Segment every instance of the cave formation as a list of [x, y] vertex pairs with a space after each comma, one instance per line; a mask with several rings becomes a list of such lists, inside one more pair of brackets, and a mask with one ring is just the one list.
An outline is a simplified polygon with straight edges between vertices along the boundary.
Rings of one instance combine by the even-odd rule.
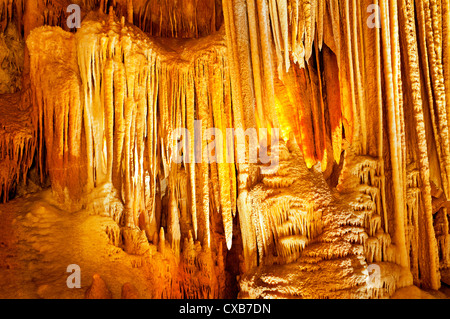
[[[0, 0], [0, 275], [0, 298], [391, 298], [400, 292], [443, 295], [450, 284], [450, 234], [449, 230], [450, 162], [450, 0], [97, 0]], [[68, 265], [78, 265], [82, 275], [81, 289], [68, 288]], [[79, 19], [79, 26], [68, 23]]]

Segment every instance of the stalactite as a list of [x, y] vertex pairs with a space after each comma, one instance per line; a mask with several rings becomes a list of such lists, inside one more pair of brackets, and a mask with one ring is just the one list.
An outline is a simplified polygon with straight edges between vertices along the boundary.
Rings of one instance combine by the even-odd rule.
[[[198, 216], [199, 224], [199, 240], [209, 247], [210, 245], [210, 237], [209, 216], [210, 212], [209, 179], [209, 172], [207, 159], [209, 154], [206, 153], [206, 148], [205, 141], [202, 141], [201, 146], [201, 151], [202, 161], [199, 166], [200, 170], [200, 176], [201, 204], [199, 205], [201, 214]], [[204, 72], [206, 73], [204, 68], [207, 66], [200, 64], [196, 66], [196, 95], [198, 99], [198, 118], [201, 122], [201, 129], [204, 133], [208, 127], [208, 120], [210, 115], [208, 102], [207, 99], [208, 98], [207, 94], [208, 90]]]
[[9, 201], [11, 192], [20, 184], [26, 184], [28, 171], [33, 163], [33, 154], [36, 149], [37, 121], [35, 121], [33, 112], [29, 106], [23, 110], [11, 107], [12, 106], [21, 104], [22, 95], [17, 93], [5, 95], [0, 98], [0, 110], [4, 115], [0, 121], [0, 161], [2, 168], [0, 175], [0, 199], [3, 203]]
[[387, 101], [390, 106], [387, 111], [389, 126], [389, 139], [390, 143], [391, 159], [393, 170], [392, 174], [395, 193], [394, 195], [395, 207], [395, 214], [396, 232], [394, 240], [397, 244], [399, 250], [398, 255], [400, 264], [406, 266], [407, 262], [406, 251], [406, 246], [404, 238], [404, 218], [401, 213], [405, 211], [405, 202], [403, 196], [403, 183], [402, 156], [402, 151], [400, 147], [401, 143], [399, 116], [400, 108], [398, 97], [398, 86], [396, 88], [398, 67], [392, 60], [392, 56], [396, 54], [394, 49], [391, 46], [389, 32], [393, 27], [395, 29], [390, 32], [397, 32], [395, 26], [390, 26], [391, 17], [395, 17], [396, 11], [392, 12], [392, 8], [387, 3], [381, 3], [382, 26], [384, 31], [383, 40], [385, 63], [387, 70], [385, 73], [387, 90]]
[[[233, 219], [231, 205], [231, 197], [232, 193], [231, 190], [230, 175], [235, 173], [229, 171], [230, 167], [226, 161], [227, 151], [231, 146], [227, 145], [226, 136], [222, 136], [222, 141], [217, 135], [215, 138], [215, 154], [217, 165], [220, 193], [220, 207], [222, 211], [222, 218], [224, 226], [227, 245], [228, 249], [231, 249], [232, 239], [232, 231]], [[224, 94], [223, 79], [223, 75], [218, 67], [209, 70], [209, 77], [212, 82], [211, 85], [212, 99], [212, 109], [214, 120], [214, 127], [218, 129], [221, 132], [226, 132], [227, 125], [225, 119], [222, 117], [225, 116], [223, 98]]]
[[448, 127], [445, 104], [445, 92], [443, 70], [441, 57], [442, 51], [442, 43], [439, 25], [441, 19], [440, 12], [438, 13], [437, 3], [428, 1], [424, 1], [422, 5], [423, 10], [421, 11], [427, 23], [425, 23], [425, 31], [427, 35], [426, 42], [428, 52], [430, 61], [430, 68], [431, 80], [433, 87], [436, 106], [436, 112], [440, 137], [441, 137], [441, 144], [443, 160], [443, 172], [441, 172], [444, 190], [448, 194], [448, 177], [450, 173], [448, 131]]
[[333, 153], [334, 160], [338, 163], [340, 162], [342, 147], [342, 116], [340, 96], [340, 91], [335, 88], [339, 88], [338, 78], [334, 74], [334, 70], [338, 69], [337, 62], [328, 48], [327, 47], [323, 49], [324, 57], [324, 77], [323, 81], [325, 85], [325, 92], [326, 98], [325, 102], [327, 106], [329, 113], [331, 134]]
[[[430, 276], [431, 285], [436, 287], [437, 282], [432, 279], [436, 271], [434, 263], [433, 249], [434, 234], [430, 233], [430, 222], [420, 222], [424, 219], [432, 220], [432, 210], [429, 167], [428, 152], [426, 138], [426, 131], [423, 114], [424, 110], [422, 103], [421, 92], [421, 84], [419, 62], [418, 47], [415, 41], [416, 35], [416, 28], [414, 22], [413, 1], [403, 1], [401, 8], [401, 18], [404, 19], [404, 28], [406, 48], [405, 54], [408, 60], [407, 69], [409, 76], [407, 80], [411, 91], [416, 130], [418, 140], [417, 147], [419, 155], [419, 163], [421, 184], [422, 202], [423, 208], [419, 207], [418, 199], [415, 199], [415, 205], [409, 205], [414, 212], [414, 218], [411, 224], [415, 227], [414, 234], [414, 239], [417, 243], [412, 244], [414, 252], [414, 258], [417, 258], [416, 253], [420, 248], [416, 246], [420, 240], [420, 246], [427, 250], [430, 255], [430, 270], [421, 270], [422, 276]], [[419, 235], [419, 228], [425, 227], [428, 239]], [[417, 269], [415, 271], [416, 280], [418, 278]], [[410, 186], [418, 187], [417, 182]], [[414, 266], [418, 262], [414, 259]], [[416, 216], [420, 213], [420, 217]]]
[[[227, 56], [229, 68], [231, 84], [231, 92], [233, 107], [233, 117], [232, 126], [235, 130], [246, 129], [243, 93], [243, 85], [248, 86], [248, 82], [245, 83], [241, 75], [239, 63], [240, 59], [239, 56], [238, 45], [236, 37], [237, 33], [234, 10], [233, 11], [232, 1], [225, 1], [223, 3], [224, 22], [228, 52]], [[250, 183], [249, 174], [252, 169], [252, 165], [244, 162], [237, 165], [238, 174], [237, 179], [237, 186], [239, 193], [236, 201], [237, 209], [240, 213], [240, 225], [243, 238], [244, 247], [243, 247], [245, 267], [247, 270], [257, 265], [256, 249], [257, 245], [254, 230], [251, 224], [251, 211], [248, 206], [247, 197], [247, 188]], [[237, 140], [235, 144], [235, 150], [248, 150], [246, 141]], [[234, 159], [238, 155], [234, 152]]]
[[[43, 65], [46, 61], [40, 57], [50, 51], [39, 51], [31, 39], [28, 45], [35, 49], [35, 55], [31, 54], [31, 63], [33, 75], [31, 77], [34, 82], [34, 97], [39, 106], [37, 117], [40, 126], [44, 131], [44, 140], [49, 154], [46, 165], [49, 169], [53, 187], [60, 200], [69, 206], [79, 207], [85, 177], [83, 170], [85, 164], [82, 149], [76, 141], [81, 140], [82, 114], [80, 106], [81, 101], [80, 92], [80, 85], [77, 69], [60, 65], [59, 69], [69, 80], [60, 84], [58, 79], [44, 78], [40, 72], [48, 72]], [[51, 43], [46, 50], [52, 50], [52, 46], [58, 46], [65, 41], [73, 43], [74, 37], [69, 34], [65, 34], [61, 31], [56, 37], [48, 42]], [[69, 62], [72, 67], [76, 63], [75, 45], [71, 45], [65, 52], [60, 52], [61, 56], [65, 56]], [[45, 91], [50, 88], [60, 93], [50, 96], [45, 95]], [[49, 39], [53, 33], [44, 27], [43, 32]], [[68, 194], [66, 188], [70, 188], [74, 191]], [[78, 165], [72, 165], [72, 161], [79, 161]], [[70, 179], [66, 176], [76, 176]], [[42, 144], [38, 149], [43, 150]]]
[[[154, 36], [188, 38], [197, 38], [206, 36], [213, 33], [217, 30], [218, 21], [216, 12], [220, 10], [215, 0], [180, 0], [178, 4], [174, 4], [171, 2], [165, 3], [155, 0], [132, 2], [133, 6], [127, 10], [128, 14], [132, 11], [137, 19], [137, 25], [143, 30]], [[132, 1], [126, 0], [117, 1], [123, 6], [127, 5]]]
[[195, 155], [195, 141], [193, 137], [194, 135], [194, 91], [193, 74], [188, 72], [187, 77], [188, 77], [187, 84], [187, 94], [186, 96], [187, 100], [186, 107], [187, 107], [186, 111], [187, 121], [186, 119], [187, 128], [191, 138], [189, 140], [189, 160], [190, 158], [189, 168], [190, 172], [192, 204], [191, 210], [194, 233], [196, 239], [198, 235], [197, 209], [196, 190], [196, 175], [195, 162], [196, 164]]

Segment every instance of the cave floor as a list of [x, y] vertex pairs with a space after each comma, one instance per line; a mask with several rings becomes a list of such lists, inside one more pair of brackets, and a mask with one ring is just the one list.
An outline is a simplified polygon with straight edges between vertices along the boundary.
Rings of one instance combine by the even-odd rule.
[[[105, 231], [106, 227], [114, 223], [112, 219], [95, 215], [85, 210], [71, 213], [58, 209], [50, 189], [22, 196], [0, 206], [0, 298], [5, 299], [35, 298], [54, 299], [75, 299], [84, 298], [85, 291], [91, 284], [93, 275], [98, 274], [104, 279], [112, 293], [113, 298], [120, 298], [123, 284], [127, 282], [132, 283], [138, 290], [141, 298], [151, 298], [151, 289], [145, 274], [137, 268], [133, 267], [136, 261], [135, 257], [127, 254], [121, 249], [111, 244]], [[400, 289], [393, 295], [393, 299], [419, 299], [450, 298], [450, 286], [444, 285], [439, 291], [425, 291], [413, 286]], [[68, 288], [66, 281], [68, 277], [67, 267], [72, 264], [79, 265], [81, 270], [81, 288]]]
[[[113, 298], [120, 298], [122, 285], [127, 282], [132, 283], [138, 290], [142, 298], [149, 298], [150, 294], [145, 275], [138, 269], [133, 267], [133, 256], [127, 254], [121, 249], [109, 244], [105, 229], [107, 225], [113, 223], [112, 219], [93, 215], [85, 210], [74, 213], [68, 213], [57, 208], [50, 190], [46, 190], [18, 198], [0, 206], [0, 298], [28, 298], [71, 299], [84, 298], [85, 291], [91, 285], [93, 275], [97, 273], [104, 279], [112, 293]], [[81, 288], [68, 288], [66, 281], [71, 274], [67, 272], [67, 267], [72, 264], [79, 265], [81, 270]]]

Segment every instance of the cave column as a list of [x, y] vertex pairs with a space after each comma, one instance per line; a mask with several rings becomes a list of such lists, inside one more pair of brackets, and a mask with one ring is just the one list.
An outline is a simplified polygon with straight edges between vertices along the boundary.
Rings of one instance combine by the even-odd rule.
[[397, 7], [396, 0], [380, 1], [384, 67], [385, 71], [385, 89], [388, 130], [391, 163], [392, 167], [393, 194], [394, 202], [393, 208], [395, 228], [393, 238], [397, 250], [396, 255], [398, 265], [409, 268], [406, 245], [405, 215], [406, 207], [406, 198], [404, 198], [404, 191], [405, 183], [403, 173], [403, 164], [402, 139], [401, 135], [404, 130], [401, 128], [400, 111], [401, 105], [399, 96], [401, 92], [397, 82], [400, 70], [398, 64], [396, 63], [397, 53], [395, 42], [398, 38], [397, 11]]

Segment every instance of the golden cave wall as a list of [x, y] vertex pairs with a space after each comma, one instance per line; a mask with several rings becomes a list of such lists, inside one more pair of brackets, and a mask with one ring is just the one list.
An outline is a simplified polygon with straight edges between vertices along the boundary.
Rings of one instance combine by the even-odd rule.
[[[0, 25], [7, 35], [8, 25], [14, 24], [26, 45], [20, 86], [12, 96], [0, 95], [0, 106], [16, 105], [28, 124], [22, 131], [13, 129], [15, 118], [1, 132], [1, 161], [12, 168], [2, 170], [1, 189], [5, 201], [35, 162], [42, 182], [48, 176], [54, 194], [63, 208], [72, 211], [85, 207], [112, 217], [119, 226], [109, 231], [113, 242], [131, 254], [142, 255], [150, 272], [163, 272], [156, 297], [224, 297], [228, 263], [239, 264], [240, 297], [386, 297], [397, 289], [412, 284], [434, 289], [440, 288], [440, 272], [448, 268], [450, 253], [447, 207], [450, 154], [448, 130], [449, 102], [449, 1], [412, 0], [364, 1], [321, 0], [313, 1], [276, 0], [170, 1], [114, 1], [74, 1], [81, 6], [82, 27], [72, 31], [66, 25], [68, 1], [0, 1]], [[197, 128], [205, 133], [208, 128], [260, 129], [258, 150], [279, 131], [280, 141], [269, 148], [279, 159], [276, 173], [262, 174], [264, 164], [235, 161], [242, 150], [250, 157], [250, 140], [214, 141], [222, 163], [192, 163], [196, 151], [194, 139], [184, 140], [185, 152], [182, 163], [173, 163], [176, 129], [182, 127], [193, 137]], [[368, 285], [368, 268], [374, 264], [381, 268], [381, 287]], [[296, 277], [290, 286], [282, 284], [287, 275]], [[201, 149], [213, 141], [208, 138], [200, 144]], [[320, 281], [329, 282], [320, 286], [307, 283]], [[157, 267], [167, 262], [167, 271]]]

